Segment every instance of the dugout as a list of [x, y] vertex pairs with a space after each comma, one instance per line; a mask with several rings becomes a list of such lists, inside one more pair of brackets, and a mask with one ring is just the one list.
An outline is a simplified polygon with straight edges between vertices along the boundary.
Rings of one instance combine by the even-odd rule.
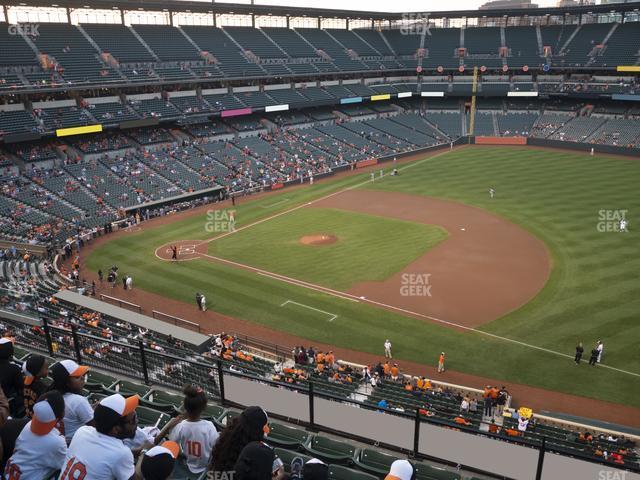
[[150, 330], [165, 335], [171, 335], [176, 339], [186, 344], [192, 345], [196, 350], [201, 353], [207, 350], [211, 338], [207, 335], [196, 332], [158, 320], [154, 318], [134, 312], [125, 309], [90, 297], [81, 295], [75, 292], [68, 290], [62, 290], [53, 296], [63, 302], [92, 310], [117, 321], [123, 321], [135, 326]]

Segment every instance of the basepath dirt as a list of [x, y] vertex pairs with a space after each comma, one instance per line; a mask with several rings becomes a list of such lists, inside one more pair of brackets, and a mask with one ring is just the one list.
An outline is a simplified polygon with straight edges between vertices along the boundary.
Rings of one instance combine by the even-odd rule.
[[[337, 357], [361, 364], [374, 364], [383, 359], [383, 349], [381, 344], [379, 355], [336, 347], [332, 345], [322, 344], [246, 321], [221, 314], [211, 310], [202, 313], [195, 304], [189, 304], [135, 288], [130, 291], [123, 291], [120, 285], [113, 289], [105, 283], [98, 286], [98, 294], [103, 293], [140, 305], [144, 314], [150, 315], [153, 310], [188, 319], [199, 324], [206, 333], [230, 332], [255, 337], [287, 347], [312, 344], [322, 350], [333, 350]], [[515, 405], [528, 405], [536, 411], [543, 410], [561, 412], [640, 428], [640, 409], [604, 401], [566, 394], [525, 385], [508, 383], [507, 387], [513, 396]], [[481, 388], [485, 385], [504, 385], [505, 381], [489, 377], [477, 376], [451, 370], [438, 374], [435, 367], [437, 360], [435, 355], [425, 356], [424, 363], [401, 361], [400, 365], [404, 372], [465, 386]], [[92, 251], [107, 242], [132, 233], [124, 230], [95, 239], [82, 250], [80, 260], [83, 278], [98, 282], [97, 274], [86, 269], [85, 260]], [[143, 230], [154, 228], [193, 216], [205, 214], [211, 206], [205, 205], [178, 214], [157, 218], [144, 223], [139, 228]], [[330, 181], [340, 176], [359, 174], [370, 171], [379, 170], [379, 165], [351, 172], [346, 172], [315, 182]], [[438, 151], [397, 160], [399, 165], [415, 160], [442, 153]], [[250, 197], [252, 201], [283, 193], [278, 191], [261, 193]], [[218, 205], [223, 208], [231, 206], [231, 202], [227, 201]], [[291, 187], [293, 189], [306, 187], [303, 185]], [[64, 264], [69, 269], [71, 259]], [[210, 307], [215, 309], [215, 301]]]
[[[349, 293], [382, 303], [469, 327], [476, 327], [508, 313], [528, 302], [542, 289], [551, 272], [551, 257], [543, 242], [521, 227], [481, 209], [455, 202], [402, 193], [365, 190], [350, 190], [316, 203], [310, 208], [335, 208], [414, 222], [441, 226], [447, 230], [448, 237], [395, 275], [381, 282], [364, 282], [349, 288]], [[391, 251], [395, 246], [389, 245]]]

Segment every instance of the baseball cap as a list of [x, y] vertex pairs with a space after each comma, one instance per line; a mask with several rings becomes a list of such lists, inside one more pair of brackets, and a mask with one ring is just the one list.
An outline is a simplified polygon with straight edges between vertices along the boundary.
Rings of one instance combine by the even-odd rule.
[[149, 480], [160, 480], [168, 478], [173, 471], [174, 466], [180, 452], [180, 447], [176, 442], [170, 441], [166, 441], [161, 444], [152, 448], [145, 453], [141, 465], [141, 471], [144, 479]]
[[266, 412], [260, 407], [256, 406], [251, 406], [246, 409], [242, 412], [241, 417], [246, 421], [250, 428], [258, 432], [262, 432], [263, 434], [268, 435], [270, 431], [268, 424], [268, 416]]
[[30, 424], [30, 428], [33, 433], [40, 436], [48, 434], [56, 425], [59, 419], [64, 416], [65, 408], [64, 398], [60, 392], [54, 391], [50, 391], [45, 394], [40, 401], [36, 402], [33, 407], [33, 415]]
[[413, 473], [413, 467], [408, 460], [395, 460], [392, 464], [389, 472], [385, 478], [385, 480], [411, 480]]
[[84, 366], [78, 365], [75, 361], [66, 359], [56, 363], [51, 366], [51, 375], [54, 381], [66, 381], [67, 378], [72, 377], [80, 377], [86, 374], [90, 367]]
[[0, 340], [0, 359], [8, 359], [12, 357], [14, 353], [13, 339], [6, 337], [2, 337]]
[[329, 467], [323, 462], [316, 458], [310, 460], [303, 466], [302, 475], [305, 480], [327, 480], [329, 477]]
[[43, 356], [34, 354], [29, 356], [22, 366], [22, 370], [24, 377], [24, 384], [28, 386], [35, 380], [35, 376], [41, 371], [44, 365], [46, 360]]
[[276, 456], [272, 448], [262, 442], [255, 441], [248, 444], [244, 447], [239, 456], [234, 468], [237, 476], [237, 480], [270, 480], [272, 476], [273, 465]]
[[113, 394], [101, 400], [96, 408], [103, 407], [111, 410], [121, 417], [124, 417], [135, 411], [139, 404], [140, 397], [137, 394], [126, 398], [120, 394]]

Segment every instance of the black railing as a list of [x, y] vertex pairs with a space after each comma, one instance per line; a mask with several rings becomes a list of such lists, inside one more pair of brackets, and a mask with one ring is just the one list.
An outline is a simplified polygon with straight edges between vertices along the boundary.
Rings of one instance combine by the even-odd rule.
[[[538, 440], [522, 437], [512, 437], [483, 431], [436, 417], [426, 417], [416, 409], [401, 411], [374, 406], [361, 401], [335, 395], [322, 390], [321, 384], [316, 384], [311, 380], [305, 385], [295, 385], [274, 381], [228, 368], [232, 363], [219, 359], [209, 360], [194, 353], [192, 359], [182, 358], [145, 347], [142, 341], [132, 344], [115, 341], [80, 332], [75, 326], [69, 329], [48, 325], [47, 321], [43, 320], [44, 334], [28, 339], [26, 347], [48, 353], [55, 357], [72, 358], [81, 363], [139, 380], [149, 385], [155, 384], [179, 390], [186, 384], [196, 384], [202, 386], [209, 395], [215, 398], [224, 406], [230, 405], [242, 408], [256, 402], [252, 399], [247, 399], [247, 404], [232, 402], [225, 396], [225, 376], [232, 376], [258, 382], [277, 388], [296, 392], [308, 396], [307, 420], [299, 422], [311, 430], [334, 432], [315, 422], [315, 403], [317, 399], [326, 399], [408, 419], [415, 423], [412, 441], [413, 449], [405, 453], [451, 465], [456, 465], [444, 459], [430, 457], [419, 453], [420, 428], [423, 423], [448, 428], [454, 428], [460, 431], [538, 450], [536, 479], [542, 478], [545, 452], [551, 452], [618, 469], [640, 472], [640, 466], [636, 463], [615, 464], [561, 444], [543, 436]], [[396, 446], [380, 443], [378, 439], [361, 438], [347, 432], [337, 431], [340, 435], [385, 447], [392, 450], [403, 450]], [[465, 465], [468, 470], [478, 470]]]

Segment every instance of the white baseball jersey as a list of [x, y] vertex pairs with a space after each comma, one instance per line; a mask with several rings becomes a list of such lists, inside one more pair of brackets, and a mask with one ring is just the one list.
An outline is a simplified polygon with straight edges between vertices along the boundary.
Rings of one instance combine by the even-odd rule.
[[211, 421], [201, 420], [195, 422], [183, 420], [174, 427], [169, 436], [169, 439], [179, 444], [182, 453], [186, 458], [186, 462], [189, 469], [192, 473], [200, 473], [206, 470], [208, 465], [213, 447], [218, 439], [219, 435], [215, 427]]
[[129, 480], [135, 473], [133, 453], [125, 446], [122, 440], [99, 433], [94, 427], [84, 426], [77, 430], [67, 452], [64, 464], [60, 475], [59, 480]]
[[518, 430], [523, 432], [527, 430], [527, 428], [529, 421], [528, 419], [525, 419], [521, 417], [518, 420]]
[[64, 429], [64, 433], [67, 443], [71, 441], [76, 431], [81, 427], [85, 425], [93, 419], [93, 410], [86, 397], [77, 394], [69, 393], [64, 393], [65, 409], [65, 415], [63, 421]]
[[45, 435], [36, 435], [31, 430], [31, 421], [25, 426], [16, 440], [15, 448], [6, 465], [4, 479], [9, 480], [40, 480], [47, 478], [62, 467], [67, 451], [67, 446], [64, 438], [59, 431], [55, 428]]

